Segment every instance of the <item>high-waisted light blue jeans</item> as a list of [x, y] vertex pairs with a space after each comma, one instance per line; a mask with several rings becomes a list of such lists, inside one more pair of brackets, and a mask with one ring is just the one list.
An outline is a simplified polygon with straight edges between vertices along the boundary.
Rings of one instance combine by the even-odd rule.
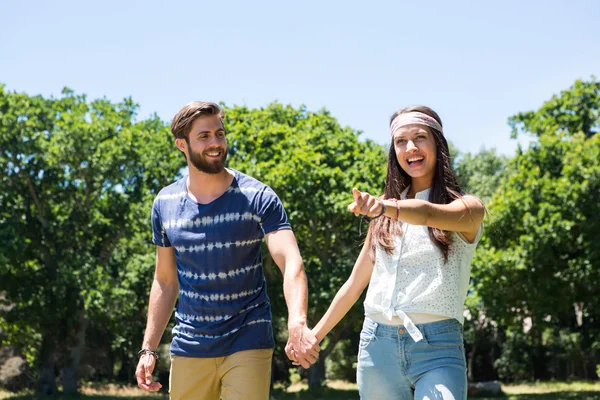
[[377, 323], [366, 317], [360, 337], [357, 372], [357, 380], [361, 399], [368, 400], [426, 399], [463, 400], [467, 398], [467, 386], [466, 363], [463, 345], [462, 325], [456, 320], [452, 319], [416, 325], [423, 335], [422, 341], [415, 342], [403, 326], [391, 326]]

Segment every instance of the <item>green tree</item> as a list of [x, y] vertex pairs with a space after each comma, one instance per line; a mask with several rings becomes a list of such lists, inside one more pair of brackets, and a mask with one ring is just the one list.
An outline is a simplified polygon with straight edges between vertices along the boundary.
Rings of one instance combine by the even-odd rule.
[[543, 350], [543, 331], [567, 326], [579, 331], [587, 338], [583, 345], [591, 345], [592, 338], [598, 334], [600, 317], [597, 290], [600, 285], [600, 209], [600, 135], [595, 134], [599, 125], [600, 85], [593, 79], [589, 82], [577, 81], [572, 87], [544, 104], [540, 110], [518, 114], [509, 120], [516, 131], [537, 135], [537, 140], [525, 150], [519, 149], [516, 156], [507, 163], [505, 177], [501, 180], [489, 206], [490, 217], [487, 222], [486, 234], [478, 251], [473, 265], [474, 287], [484, 304], [489, 317], [514, 331], [523, 329], [524, 320], [531, 321], [530, 335], [535, 378], [543, 378], [548, 371]]
[[508, 158], [505, 156], [497, 154], [495, 149], [483, 149], [475, 154], [468, 153], [461, 155], [455, 163], [454, 167], [461, 189], [467, 193], [475, 195], [484, 201], [485, 205], [489, 203], [494, 193], [498, 188], [504, 176], [506, 163]]
[[573, 86], [545, 102], [539, 110], [519, 113], [509, 119], [509, 124], [512, 128], [512, 136], [515, 137], [519, 134], [530, 134], [535, 136], [563, 134], [569, 136], [579, 133], [583, 134], [586, 138], [590, 138], [600, 131], [600, 83], [593, 76], [589, 81], [577, 80]]
[[88, 102], [84, 96], [65, 89], [59, 98], [48, 98], [7, 91], [0, 86], [0, 197], [0, 239], [3, 244], [0, 256], [4, 268], [0, 269], [0, 289], [13, 307], [0, 320], [8, 342], [20, 346], [37, 364], [40, 393], [49, 394], [57, 392], [55, 370], [60, 370], [64, 392], [77, 392], [77, 371], [90, 321], [127, 334], [127, 321], [142, 309], [136, 297], [143, 291], [143, 303], [147, 302], [147, 289], [153, 263], [144, 255], [152, 251], [149, 245], [149, 215], [153, 194], [176, 175], [181, 163], [169, 136], [168, 128], [155, 116], [143, 121], [135, 122], [137, 107], [130, 98], [116, 105], [104, 99]]
[[[387, 155], [382, 147], [370, 141], [360, 141], [358, 132], [340, 125], [327, 111], [309, 112], [303, 107], [297, 108], [274, 103], [262, 109], [249, 109], [245, 107], [227, 108], [226, 126], [230, 151], [230, 165], [257, 178], [270, 185], [280, 197], [286, 208], [300, 247], [309, 281], [309, 322], [314, 325], [324, 313], [337, 291], [348, 277], [360, 250], [363, 238], [358, 235], [359, 220], [346, 210], [352, 199], [351, 189], [355, 187], [375, 193], [381, 193], [384, 180]], [[308, 370], [311, 387], [320, 385], [325, 377], [325, 360], [339, 340], [358, 331], [363, 312], [360, 301], [333, 331], [320, 354], [319, 362]], [[287, 316], [281, 291], [277, 287], [281, 285], [281, 275], [270, 273], [269, 280], [276, 329], [285, 333], [285, 320]], [[272, 260], [266, 259], [266, 272], [273, 270]], [[279, 346], [285, 345], [285, 335], [281, 335]]]
[[[494, 378], [493, 365], [489, 362], [490, 354], [495, 351], [495, 343], [497, 336], [497, 329], [486, 316], [485, 305], [475, 289], [471, 286], [466, 305], [468, 312], [464, 335], [466, 343], [468, 372], [470, 380], [489, 379]], [[458, 154], [453, 165], [461, 189], [465, 192], [477, 196], [488, 206], [493, 196], [506, 174], [506, 165], [508, 157], [497, 154], [495, 149], [487, 149], [483, 148], [477, 153]], [[485, 227], [488, 221], [483, 221]]]

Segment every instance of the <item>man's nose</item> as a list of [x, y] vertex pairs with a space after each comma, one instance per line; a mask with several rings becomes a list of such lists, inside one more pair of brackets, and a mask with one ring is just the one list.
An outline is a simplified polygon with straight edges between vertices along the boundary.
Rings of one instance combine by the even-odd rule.
[[209, 140], [209, 144], [212, 145], [220, 145], [221, 143], [221, 139], [216, 135], [211, 135], [210, 139]]

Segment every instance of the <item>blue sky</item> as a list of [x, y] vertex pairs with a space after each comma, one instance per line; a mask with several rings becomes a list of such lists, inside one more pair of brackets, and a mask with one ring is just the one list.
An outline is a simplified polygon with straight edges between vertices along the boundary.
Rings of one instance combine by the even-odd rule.
[[91, 98], [106, 97], [115, 102], [130, 95], [140, 106], [141, 119], [155, 112], [168, 122], [181, 106], [192, 100], [209, 100], [260, 108], [275, 100], [296, 106], [304, 103], [311, 111], [325, 107], [344, 125], [363, 131], [363, 137], [387, 144], [389, 116], [398, 108], [413, 104], [428, 104], [441, 115], [447, 137], [462, 151], [476, 152], [484, 146], [508, 155], [513, 154], [517, 141], [511, 140], [506, 118], [520, 111], [536, 109], [552, 95], [568, 88], [578, 78], [600, 77], [600, 4], [596, 1], [379, 1], [152, 1], [60, 1], [0, 0], [0, 80], [10, 90], [57, 96], [65, 85]]

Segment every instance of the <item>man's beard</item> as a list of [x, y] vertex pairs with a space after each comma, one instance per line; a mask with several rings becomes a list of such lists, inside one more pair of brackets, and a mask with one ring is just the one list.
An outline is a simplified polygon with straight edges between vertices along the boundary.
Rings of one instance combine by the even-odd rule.
[[221, 148], [218, 149], [223, 152], [219, 160], [215, 160], [207, 161], [201, 154], [191, 151], [189, 153], [190, 162], [200, 171], [209, 174], [217, 174], [223, 171], [225, 167], [225, 163], [227, 156], [227, 151]]

